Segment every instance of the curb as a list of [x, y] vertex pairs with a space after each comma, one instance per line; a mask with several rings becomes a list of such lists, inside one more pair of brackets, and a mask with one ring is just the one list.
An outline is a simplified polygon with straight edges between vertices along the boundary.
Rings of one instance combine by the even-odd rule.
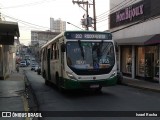
[[132, 87], [141, 89], [151, 91], [160, 93], [160, 90], [154, 89], [152, 88], [139, 86], [127, 83], [122, 82], [121, 84], [124, 85]]
[[[32, 87], [29, 81], [25, 72], [24, 70], [24, 78], [25, 86], [26, 96], [28, 103], [28, 111], [31, 112], [38, 112], [39, 108], [39, 106], [38, 101], [33, 89], [32, 88]], [[40, 118], [32, 118], [32, 120], [40, 120]]]

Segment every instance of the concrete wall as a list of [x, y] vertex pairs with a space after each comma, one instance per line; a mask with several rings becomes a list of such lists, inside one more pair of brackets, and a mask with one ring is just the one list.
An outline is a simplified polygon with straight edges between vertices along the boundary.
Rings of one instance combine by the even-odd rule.
[[[159, 22], [160, 24], [160, 18], [152, 20], [139, 24], [135, 25], [131, 27], [129, 27], [127, 28], [113, 33], [113, 39], [118, 39], [125, 38], [136, 37], [143, 36], [147, 35], [160, 34], [160, 29], [159, 24], [160, 26]], [[117, 30], [120, 28], [118, 28], [110, 30], [113, 31], [117, 29]]]

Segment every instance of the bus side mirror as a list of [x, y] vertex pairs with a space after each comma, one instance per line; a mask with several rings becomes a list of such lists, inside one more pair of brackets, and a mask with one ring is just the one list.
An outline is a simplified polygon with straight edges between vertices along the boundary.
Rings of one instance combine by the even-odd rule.
[[65, 52], [66, 46], [67, 45], [63, 44], [61, 46], [61, 52]]

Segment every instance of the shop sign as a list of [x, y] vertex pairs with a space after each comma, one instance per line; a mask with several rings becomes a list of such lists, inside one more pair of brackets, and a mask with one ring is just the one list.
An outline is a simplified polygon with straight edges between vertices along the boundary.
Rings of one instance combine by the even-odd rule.
[[134, 4], [130, 6], [128, 6], [118, 11], [117, 11], [110, 15], [110, 29], [116, 27], [127, 24], [138, 21], [144, 19], [145, 16], [146, 18], [146, 15], [150, 15], [150, 3], [147, 1], [141, 1], [139, 2]]
[[140, 21], [142, 22], [150, 19], [151, 18], [155, 18], [160, 15], [160, 9], [159, 4], [160, 6], [160, 0], [142, 0], [130, 6], [128, 6], [111, 14], [110, 15], [110, 29], [121, 26], [129, 24], [131, 25], [131, 23]]
[[143, 7], [144, 9], [144, 5], [142, 4], [136, 7], [132, 7], [132, 6], [125, 8], [125, 10], [121, 12], [121, 11], [116, 12], [116, 22], [120, 22], [126, 20], [132, 21], [132, 19], [138, 16], [143, 15], [144, 11]]

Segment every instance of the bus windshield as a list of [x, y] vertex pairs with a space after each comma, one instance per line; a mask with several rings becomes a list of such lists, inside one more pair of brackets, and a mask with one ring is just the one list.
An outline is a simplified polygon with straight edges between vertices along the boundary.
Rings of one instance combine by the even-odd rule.
[[71, 70], [75, 72], [76, 74], [81, 75], [101, 74], [105, 74], [109, 73], [112, 69], [115, 63], [115, 59], [114, 46], [112, 42], [106, 42], [102, 40], [102, 41], [95, 42], [91, 41], [85, 41], [80, 40], [76, 41], [68, 41], [67, 44], [67, 64]]

